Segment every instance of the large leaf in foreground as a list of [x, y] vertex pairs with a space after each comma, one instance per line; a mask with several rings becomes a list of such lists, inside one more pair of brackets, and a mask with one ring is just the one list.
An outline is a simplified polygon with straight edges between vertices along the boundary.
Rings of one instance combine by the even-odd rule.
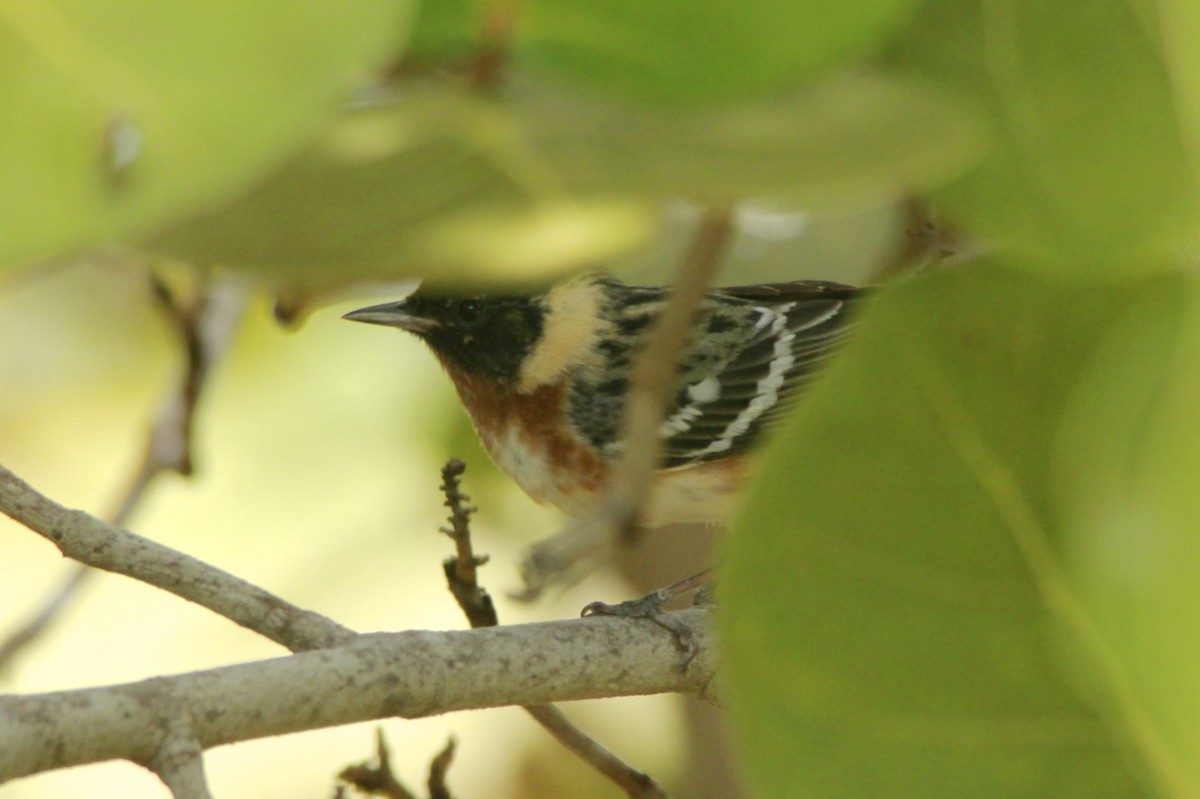
[[939, 206], [947, 216], [1030, 260], [1036, 260], [1061, 273], [1089, 277], [1104, 274], [1124, 275], [1156, 271], [1192, 240], [1197, 217], [1196, 131], [1187, 129], [1196, 123], [1195, 53], [1200, 46], [1195, 13], [1162, 3], [1164, 33], [1177, 55], [1177, 64], [1166, 59], [1153, 27], [1126, 0], [1083, 0], [1079, 2], [932, 0], [924, 6], [906, 37], [899, 41], [899, 60], [928, 80], [981, 104], [991, 125], [994, 146], [976, 166], [938, 195]]
[[531, 0], [524, 4], [517, 53], [522, 60], [573, 84], [599, 88], [614, 98], [649, 100], [660, 106], [701, 105], [758, 98], [797, 87], [820, 70], [827, 70], [871, 49], [896, 28], [917, 4], [910, 0], [858, 0], [854, 4], [833, 0], [757, 0], [753, 4], [731, 0], [610, 0], [600, 3], [589, 0]]
[[411, 3], [400, 0], [362, 0], [349, 4], [328, 0], [305, 2], [214, 0], [196, 2], [125, 0], [10, 0], [0, 5], [0, 173], [6, 177], [0, 185], [0, 263], [51, 255], [153, 227], [243, 187], [306, 138], [320, 122], [336, 111], [339, 101], [403, 40]]
[[555, 188], [513, 136], [511, 116], [495, 104], [449, 93], [410, 93], [403, 100], [360, 109], [341, 120], [261, 183], [232, 202], [159, 231], [145, 243], [148, 248], [180, 259], [240, 267], [302, 292], [329, 291], [354, 283], [430, 275], [481, 282], [529, 278], [538, 274], [601, 261], [647, 238], [657, 223], [659, 211], [636, 199], [574, 200]]
[[355, 282], [419, 275], [480, 280], [525, 279], [537, 273], [602, 262], [645, 240], [655, 228], [659, 203], [684, 198], [728, 205], [752, 196], [834, 207], [892, 196], [901, 189], [936, 185], [962, 169], [979, 146], [971, 115], [919, 87], [874, 76], [843, 75], [827, 79], [788, 99], [731, 108], [681, 111], [656, 110], [527, 84], [507, 102], [493, 102], [445, 90], [410, 91], [394, 101], [357, 110], [236, 201], [157, 232], [147, 243], [152, 249], [184, 259], [245, 267], [305, 290], [326, 290]]
[[713, 108], [685, 109], [641, 106], [578, 93], [557, 92], [534, 86], [514, 97], [526, 123], [529, 138], [574, 188], [603, 194], [627, 192], [657, 199], [685, 198], [724, 205], [751, 197], [769, 197], [805, 207], [856, 205], [935, 186], [958, 174], [981, 149], [978, 123], [971, 107], [914, 83], [875, 74], [828, 74], [789, 94], [765, 101], [732, 103]]
[[1176, 277], [1125, 287], [1075, 288], [1042, 284], [1013, 272], [985, 267], [923, 278], [880, 294], [865, 313], [852, 345], [773, 447], [730, 542], [722, 600], [730, 689], [751, 782], [767, 797], [826, 796], [1118, 797], [1194, 795], [1199, 783], [1194, 735], [1200, 581], [1196, 581], [1194, 477], [1200, 464], [1199, 380], [1200, 314], [1194, 280]]

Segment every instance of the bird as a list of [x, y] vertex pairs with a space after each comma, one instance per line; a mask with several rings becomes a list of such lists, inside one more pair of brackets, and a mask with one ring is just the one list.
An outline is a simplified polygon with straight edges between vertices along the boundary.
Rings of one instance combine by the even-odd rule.
[[[623, 453], [622, 412], [634, 358], [668, 297], [669, 287], [628, 285], [605, 271], [584, 271], [543, 287], [459, 294], [425, 283], [405, 299], [353, 310], [344, 319], [402, 329], [422, 340], [445, 369], [490, 458], [536, 501], [554, 506], [573, 518], [597, 512], [606, 497], [614, 465]], [[831, 281], [805, 280], [712, 289], [700, 303], [689, 342], [680, 354], [677, 386], [659, 430], [662, 457], [638, 523], [649, 529], [675, 523], [723, 524], [753, 469], [755, 451], [845, 338], [863, 289]]]

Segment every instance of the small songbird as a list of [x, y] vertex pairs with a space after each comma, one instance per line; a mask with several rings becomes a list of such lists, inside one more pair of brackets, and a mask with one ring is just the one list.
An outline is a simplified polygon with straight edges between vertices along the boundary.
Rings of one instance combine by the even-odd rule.
[[[450, 295], [423, 287], [403, 300], [360, 309], [345, 315], [345, 319], [402, 328], [425, 341], [448, 373], [488, 453], [535, 501], [551, 504], [576, 518], [596, 510], [606, 496], [611, 468], [623, 450], [619, 427], [632, 364], [641, 342], [666, 300], [667, 288], [629, 286], [604, 273], [583, 273], [537, 293]], [[678, 387], [660, 431], [663, 459], [641, 519], [648, 528], [676, 522], [721, 523], [748, 473], [751, 450], [843, 338], [859, 289], [822, 280], [723, 288], [710, 292], [700, 307], [690, 343], [681, 355]]]

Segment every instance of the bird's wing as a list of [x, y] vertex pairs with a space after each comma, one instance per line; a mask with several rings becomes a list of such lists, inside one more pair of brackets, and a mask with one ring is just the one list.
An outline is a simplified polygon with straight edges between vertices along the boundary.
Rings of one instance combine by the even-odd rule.
[[724, 457], [751, 448], [760, 432], [781, 416], [792, 398], [843, 339], [847, 331], [848, 310], [858, 290], [840, 284], [808, 281], [799, 283], [769, 284], [721, 289], [713, 295], [713, 303], [701, 320], [699, 332], [685, 359], [682, 385], [660, 430], [663, 440], [665, 468], [673, 468]]

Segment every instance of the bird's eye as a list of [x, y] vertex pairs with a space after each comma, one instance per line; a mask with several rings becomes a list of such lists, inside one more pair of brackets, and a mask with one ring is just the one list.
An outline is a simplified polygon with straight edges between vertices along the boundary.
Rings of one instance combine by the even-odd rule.
[[478, 319], [482, 312], [482, 305], [478, 301], [469, 300], [458, 303], [457, 314], [460, 321], [468, 324]]

